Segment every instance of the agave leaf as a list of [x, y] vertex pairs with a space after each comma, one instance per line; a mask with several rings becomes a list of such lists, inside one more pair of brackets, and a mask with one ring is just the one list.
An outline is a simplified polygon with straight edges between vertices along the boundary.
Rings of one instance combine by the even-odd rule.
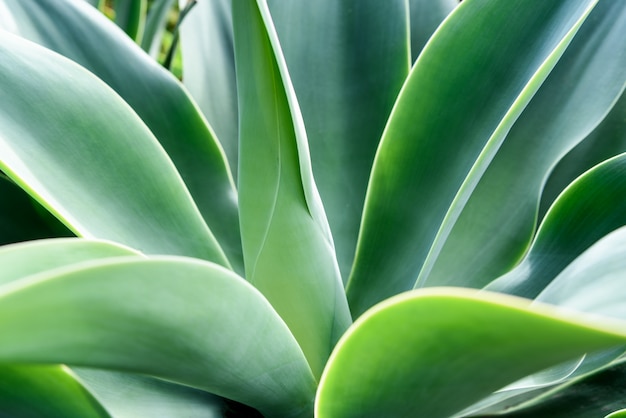
[[0, 347], [0, 361], [7, 363], [65, 363], [70, 365], [148, 374], [208, 391], [255, 407], [268, 416], [294, 417], [311, 412], [315, 382], [303, 354], [286, 326], [262, 295], [244, 280], [222, 267], [195, 259], [168, 257], [157, 257], [151, 260], [120, 258], [110, 258], [40, 273], [0, 287], [0, 331], [3, 337]]
[[[213, 128], [225, 151], [233, 173], [237, 173], [238, 149], [238, 114], [233, 39], [231, 0], [198, 1], [192, 12], [187, 15], [180, 29], [183, 67], [183, 81]], [[178, 0], [182, 9], [188, 0]]]
[[490, 283], [485, 289], [532, 298], [536, 297], [569, 263], [598, 240], [612, 231], [626, 224], [626, 176], [626, 154], [622, 154], [593, 168], [571, 184], [555, 202], [546, 215], [526, 256], [516, 268]]
[[0, 175], [0, 195], [2, 202], [0, 206], [0, 245], [8, 244], [22, 241], [59, 236], [72, 236], [71, 232], [50, 215], [34, 201], [21, 189], [11, 181], [2, 175]]
[[423, 48], [434, 32], [441, 23], [460, 2], [457, 0], [409, 0], [410, 14], [411, 52], [412, 63], [416, 60]]
[[539, 214], [539, 219], [543, 219], [547, 211], [557, 197], [568, 185], [585, 172], [601, 162], [626, 151], [626, 113], [626, 93], [625, 91], [606, 117], [587, 138], [565, 156], [556, 166], [552, 172], [543, 189]]
[[147, 14], [143, 36], [141, 40], [141, 46], [143, 50], [150, 54], [153, 59], [157, 58], [160, 52], [163, 36], [165, 32], [167, 17], [175, 2], [175, 0], [154, 0]]
[[561, 59], [510, 131], [495, 157], [480, 180], [447, 238], [439, 254], [430, 254], [421, 275], [420, 286], [435, 286], [446, 285], [481, 288], [513, 267], [528, 247], [535, 229], [535, 221], [542, 188], [553, 166], [572, 148], [594, 130], [613, 106], [626, 87], [626, 53], [616, 53], [620, 48], [626, 28], [626, 9], [621, 2], [603, 1], [598, 4], [583, 25]]
[[327, 223], [313, 180], [308, 153], [306, 136], [296, 100], [267, 7], [264, 1], [245, 0], [232, 3], [235, 35], [235, 48], [240, 108], [240, 152], [239, 181], [241, 228], [247, 279], [265, 295], [290, 328], [305, 353], [315, 375], [319, 376], [334, 345], [351, 321]]
[[[506, 384], [523, 376], [590, 351], [604, 349], [626, 342], [626, 323], [582, 315], [565, 315], [547, 305], [529, 306], [528, 301], [497, 294], [450, 288], [432, 288], [405, 293], [381, 303], [359, 318], [338, 344], [322, 377], [316, 401], [316, 416], [321, 418], [394, 416], [399, 417], [448, 417]], [[363, 367], [364, 364], [376, 364], [378, 367]]]
[[0, 0], [0, 4], [7, 4], [17, 23], [15, 30], [18, 34], [54, 50], [84, 66], [108, 84], [129, 103], [158, 139], [178, 169], [206, 221], [220, 243], [234, 268], [239, 272], [243, 271], [239, 229], [236, 192], [222, 151], [205, 120], [178, 81], [168, 72], [147, 55], [110, 21], [92, 8], [79, 1], [61, 0], [22, 1], [18, 0]]
[[136, 251], [110, 242], [72, 238], [58, 238], [4, 246], [0, 247], [0, 264], [3, 268], [0, 272], [0, 284], [8, 283], [26, 276], [87, 261], [103, 258], [130, 256], [139, 256]]
[[146, 13], [147, 7], [147, 0], [114, 0], [113, 5], [115, 16], [115, 23], [127, 33], [129, 37], [136, 41], [137, 43], [141, 43], [145, 26]]
[[408, 73], [410, 65], [410, 46], [407, 37], [408, 10], [405, 0], [386, 0], [383, 7], [378, 0], [344, 1], [329, 0], [295, 1], [272, 0], [268, 2], [307, 129], [313, 170], [332, 230], [342, 277], [347, 280], [352, 264], [366, 189], [371, 167], [381, 134], [396, 97]]
[[412, 287], [429, 252], [438, 253], [459, 214], [510, 128], [554, 66], [575, 33], [597, 2], [592, 0], [561, 2], [542, 2], [530, 8], [524, 0], [500, 2], [467, 0], [457, 7], [434, 35], [415, 64], [390, 117], [375, 160], [367, 195], [354, 266], [347, 288], [353, 315], [358, 315], [377, 301]]
[[182, 180], [164, 151], [149, 130], [125, 102], [98, 79], [78, 65], [44, 48], [2, 31], [0, 35], [0, 95], [3, 105], [0, 111], [0, 168], [32, 196], [78, 235], [115, 241], [149, 253], [181, 254], [203, 258], [228, 265], [223, 252], [204, 222]]
[[490, 417], [494, 416], [512, 418], [580, 418], [599, 417], [614, 409], [626, 407], [626, 402], [624, 396], [624, 386], [626, 382], [626, 367], [625, 360], [620, 361], [559, 386], [528, 402], [522, 403], [511, 408], [509, 412], [499, 411], [490, 413], [471, 415], [477, 417]]
[[58, 366], [18, 366], [1, 364], [0, 369], [0, 415], [4, 417], [35, 417], [58, 418], [109, 418], [110, 416], [107, 412], [98, 402], [73, 376], [66, 367]]
[[133, 374], [91, 369], [73, 368], [73, 372], [77, 374], [79, 379], [111, 414], [115, 418], [157, 417], [178, 418], [220, 418], [225, 416], [224, 412], [227, 407], [225, 400], [217, 396], [200, 390], [145, 376]]

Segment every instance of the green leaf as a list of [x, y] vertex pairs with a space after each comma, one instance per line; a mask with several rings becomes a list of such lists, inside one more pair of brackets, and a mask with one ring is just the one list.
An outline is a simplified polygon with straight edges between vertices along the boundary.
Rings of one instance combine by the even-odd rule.
[[397, 95], [408, 73], [410, 65], [410, 48], [407, 37], [408, 10], [405, 0], [386, 0], [383, 8], [378, 0], [361, 0], [356, 7], [355, 2], [330, 0], [296, 1], [273, 0], [268, 2], [302, 112], [309, 140], [311, 157], [315, 177], [333, 235], [338, 261], [343, 279], [347, 280], [352, 265], [365, 194], [373, 160], [385, 124]]
[[411, 55], [412, 61], [414, 63], [427, 42], [441, 23], [460, 2], [457, 0], [409, 0], [410, 16], [411, 50]]
[[237, 194], [224, 155], [211, 130], [197, 108], [179, 82], [145, 53], [104, 16], [81, 2], [62, 0], [23, 1], [19, 0], [0, 0], [7, 4], [19, 23], [15, 29], [17, 33], [56, 51], [79, 63], [102, 79], [124, 98], [152, 131], [176, 166], [190, 191], [204, 218], [220, 243], [234, 269], [239, 272], [243, 271], [237, 204]]
[[319, 376], [334, 345], [351, 321], [327, 223], [312, 176], [303, 124], [266, 4], [262, 1], [246, 0], [233, 2], [233, 17], [235, 34], [235, 48], [240, 109], [240, 153], [239, 180], [241, 227], [247, 279], [265, 295], [290, 328], [303, 350], [315, 375]]
[[615, 53], [622, 43], [626, 24], [626, 10], [620, 2], [604, 1], [596, 6], [577, 34], [560, 60], [514, 125], [470, 197], [450, 232], [439, 254], [429, 254], [420, 278], [419, 286], [438, 286], [445, 285], [481, 288], [513, 267], [527, 249], [534, 233], [541, 191], [551, 170], [564, 155], [577, 144], [585, 139], [604, 118], [626, 87], [626, 53]]
[[149, 130], [123, 100], [91, 74], [76, 64], [50, 51], [2, 31], [0, 35], [0, 95], [3, 105], [0, 111], [0, 168], [9, 176], [78, 235], [115, 241], [148, 253], [182, 254], [212, 260], [225, 265], [229, 265], [219, 245], [205, 224], [174, 166]]
[[11, 181], [2, 175], [0, 175], [0, 196], [2, 203], [0, 206], [0, 245], [8, 244], [22, 241], [59, 236], [73, 236], [63, 225], [50, 215], [34, 201], [27, 194]]
[[285, 417], [305, 416], [311, 412], [315, 382], [303, 355], [288, 329], [263, 296], [244, 280], [222, 267], [195, 259], [168, 257], [157, 257], [150, 260], [113, 258], [42, 273], [0, 287], [0, 332], [3, 336], [0, 346], [0, 361], [7, 363], [57, 363], [146, 374], [202, 389], [255, 407], [268, 416]]
[[164, 33], [165, 33], [167, 18], [176, 0], [154, 0], [147, 14], [143, 36], [141, 40], [141, 48], [145, 51], [154, 59], [158, 57], [160, 52]]
[[97, 401], [73, 376], [66, 367], [58, 366], [18, 366], [2, 364], [0, 368], [0, 416], [5, 417], [87, 418], [109, 418], [109, 415]]
[[374, 303], [399, 292], [412, 288], [428, 254], [437, 254], [473, 190], [510, 128], [551, 70], [581, 24], [597, 2], [592, 0], [561, 2], [541, 2], [531, 7], [523, 0], [500, 2], [466, 0], [456, 9], [433, 36], [414, 66], [393, 110], [376, 157], [368, 190], [355, 261], [347, 289], [353, 315], [357, 316]]
[[626, 157], [626, 153], [598, 165], [586, 173], [569, 186], [555, 202], [546, 215], [526, 256], [516, 268], [490, 283], [485, 289], [532, 298], [536, 297], [565, 267], [590, 246], [610, 232], [626, 224]]
[[77, 374], [80, 380], [111, 414], [115, 418], [159, 417], [176, 418], [220, 418], [226, 416], [223, 412], [227, 409], [226, 401], [219, 397], [200, 390], [145, 376], [108, 371], [77, 368], [73, 368], [73, 372]]
[[[528, 301], [497, 294], [450, 288], [434, 288], [405, 293], [381, 303], [359, 318], [338, 344], [322, 377], [316, 401], [316, 416], [320, 418], [358, 417], [448, 417], [508, 383], [553, 364], [573, 358], [587, 352], [608, 348], [626, 342], [626, 323], [573, 314], [565, 315], [547, 305], [529, 306]], [[378, 367], [362, 367], [374, 364]]]
[[[238, 112], [233, 39], [231, 0], [198, 1], [191, 13], [186, 17], [180, 29], [183, 67], [183, 81], [213, 128], [225, 151], [233, 173], [237, 173], [238, 159]], [[184, 7], [188, 0], [179, 0], [180, 8]]]
[[0, 247], [0, 264], [3, 268], [0, 272], [0, 284], [8, 283], [26, 276], [87, 261], [104, 258], [128, 256], [139, 256], [136, 251], [110, 242], [89, 240], [76, 238], [58, 238], [4, 246]]
[[136, 41], [137, 43], [141, 43], [144, 31], [147, 6], [147, 0], [114, 0], [113, 4], [115, 15], [115, 23], [127, 33], [129, 37]]

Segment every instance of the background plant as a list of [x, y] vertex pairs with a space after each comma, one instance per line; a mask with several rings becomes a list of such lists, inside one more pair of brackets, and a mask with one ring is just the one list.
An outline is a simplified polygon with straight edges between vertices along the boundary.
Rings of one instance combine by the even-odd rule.
[[435, 417], [481, 415], [602, 417], [625, 406], [620, 393], [625, 339], [622, 277], [624, 246], [624, 110], [626, 10], [621, 2], [584, 0], [529, 4], [521, 0], [412, 1], [362, 2], [200, 1], [181, 26], [182, 84], [154, 60], [169, 2], [114, 2], [116, 25], [84, 1], [0, 0], [0, 72], [0, 148], [3, 242], [10, 243], [49, 237], [54, 239], [10, 245], [0, 250], [0, 356], [3, 380], [0, 401], [9, 416], [216, 416], [261, 414], [280, 417], [417, 416]]

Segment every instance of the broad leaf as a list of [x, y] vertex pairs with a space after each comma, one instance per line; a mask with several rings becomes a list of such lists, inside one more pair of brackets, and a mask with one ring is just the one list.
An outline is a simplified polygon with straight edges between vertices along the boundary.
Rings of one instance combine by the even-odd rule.
[[431, 39], [414, 66], [393, 110], [376, 157], [368, 190], [355, 261], [347, 289], [353, 315], [358, 315], [374, 303], [414, 286], [423, 263], [429, 253], [437, 254], [468, 199], [510, 128], [554, 66], [575, 33], [597, 1], [541, 2], [530, 8], [525, 0], [495, 1], [465, 0], [449, 17]]
[[312, 176], [307, 148], [307, 141], [297, 102], [291, 86], [265, 1], [246, 0], [233, 2], [233, 16], [235, 32], [235, 47], [240, 107], [240, 152], [239, 181], [241, 226], [247, 279], [265, 295], [288, 325], [301, 346], [316, 376], [320, 375], [332, 348], [351, 321], [328, 227]]
[[186, 258], [163, 257], [150, 260], [113, 258], [40, 273], [0, 287], [0, 332], [3, 336], [0, 346], [0, 361], [7, 363], [57, 363], [147, 374], [206, 390], [253, 406], [269, 416], [296, 417], [310, 414], [315, 382], [303, 355], [288, 329], [263, 296], [244, 280], [227, 270], [214, 264]]
[[407, 37], [408, 10], [405, 0], [386, 0], [383, 7], [378, 0], [342, 1], [331, 0], [297, 1], [269, 0], [269, 5], [292, 81], [300, 104], [309, 140], [312, 163], [316, 182], [327, 213], [335, 244], [337, 256], [343, 280], [347, 281], [354, 255], [367, 184], [374, 156], [385, 124], [397, 95], [408, 73], [410, 65], [410, 47]]
[[[78, 0], [42, 0], [38, 1], [0, 0], [0, 4], [7, 4], [16, 21], [15, 32], [56, 51], [79, 63], [102, 79], [128, 102], [154, 134], [165, 149], [181, 174], [204, 218], [220, 243], [231, 263], [238, 272], [243, 271], [239, 230], [236, 192], [222, 151], [211, 130], [186, 92], [175, 78], [146, 54], [111, 22], [97, 11]], [[94, 110], [93, 114], [102, 113]]]
[[3, 105], [0, 111], [0, 168], [32, 196], [78, 235], [116, 241], [148, 253], [189, 255], [229, 265], [223, 252], [200, 215], [183, 182], [167, 155], [149, 130], [126, 103], [103, 83], [80, 66], [48, 50], [2, 31], [0, 35], [0, 99]]
[[[316, 400], [316, 414], [319, 418], [368, 417], [447, 417], [461, 410], [497, 389], [523, 376], [590, 351], [608, 348], [626, 342], [626, 323], [571, 314], [566, 316], [547, 305], [530, 306], [527, 301], [503, 295], [450, 288], [435, 288], [405, 293], [381, 303], [359, 318], [338, 344], [323, 375]], [[378, 367], [363, 367], [374, 364]]]
[[583, 25], [559, 62], [514, 125], [470, 197], [447, 237], [440, 253], [429, 254], [420, 278], [419, 286], [433, 286], [446, 285], [481, 288], [494, 279], [510, 270], [529, 246], [534, 230], [541, 191], [551, 170], [566, 153], [586, 137], [602, 121], [626, 86], [626, 53], [616, 53], [621, 47], [626, 29], [626, 10], [620, 2], [604, 1], [598, 4]]
[[0, 273], [0, 284], [8, 283], [26, 276], [87, 261], [105, 258], [128, 256], [140, 256], [137, 252], [113, 243], [74, 238], [41, 240], [30, 242], [4, 246], [0, 247], [0, 265], [2, 269]]

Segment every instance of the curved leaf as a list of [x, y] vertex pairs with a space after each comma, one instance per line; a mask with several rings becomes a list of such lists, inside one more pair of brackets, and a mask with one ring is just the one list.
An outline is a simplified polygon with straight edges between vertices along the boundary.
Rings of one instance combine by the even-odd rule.
[[310, 412], [315, 382], [302, 353], [288, 329], [269, 304], [253, 287], [230, 271], [213, 264], [192, 259], [169, 257], [158, 257], [150, 260], [134, 260], [114, 258], [41, 273], [0, 287], [0, 361], [7, 363], [57, 363], [147, 374], [206, 390], [253, 406], [269, 416], [296, 417]]
[[429, 252], [437, 253], [474, 188], [510, 128], [551, 70], [576, 31], [597, 2], [593, 0], [561, 2], [541, 2], [529, 8], [524, 0], [500, 2], [466, 0], [457, 8], [437, 31], [414, 66], [393, 110], [376, 157], [368, 190], [354, 266], [347, 289], [353, 315], [357, 315], [378, 301], [414, 286], [416, 278]]
[[408, 10], [406, 0], [386, 0], [383, 8], [378, 0], [343, 1], [329, 0], [301, 1], [270, 0], [268, 3], [306, 126], [314, 174], [333, 234], [339, 266], [343, 278], [346, 282], [352, 265], [366, 189], [375, 153], [385, 124], [397, 95], [408, 73], [410, 65], [410, 47], [407, 37]]
[[[320, 418], [395, 416], [400, 417], [448, 417], [508, 383], [553, 364], [567, 360], [589, 351], [604, 349], [626, 342], [626, 323], [571, 314], [566, 316], [547, 305], [529, 307], [528, 301], [502, 295], [451, 288], [435, 288], [405, 293], [381, 303], [359, 318], [338, 344], [322, 377], [316, 401], [316, 416]], [[364, 364], [376, 364], [378, 367], [363, 367]]]
[[626, 87], [626, 51], [621, 48], [626, 27], [626, 7], [620, 2], [602, 1], [593, 10], [554, 69], [511, 129], [495, 157], [481, 178], [447, 237], [439, 254], [430, 254], [421, 275], [420, 286], [438, 286], [445, 285], [481, 288], [497, 277], [509, 271], [518, 261], [529, 245], [536, 226], [537, 209], [542, 188], [553, 166], [572, 148], [586, 137], [604, 119]]
[[97, 11], [80, 1], [74, 0], [44, 0], [38, 1], [0, 0], [7, 4], [19, 23], [15, 29], [17, 33], [58, 52], [79, 63], [102, 79], [127, 101], [158, 139], [178, 169], [206, 221], [220, 243], [231, 263], [238, 272], [243, 271], [236, 193], [223, 153], [210, 128], [186, 92], [175, 78], [146, 54], [111, 22]]
[[[185, 19], [180, 28], [183, 68], [183, 81], [213, 128], [224, 149], [233, 173], [237, 173], [238, 159], [238, 119], [237, 88], [235, 76], [235, 70], [231, 5], [231, 0], [199, 1], [191, 12]], [[188, 0], [178, 0], [181, 10]]]
[[128, 248], [109, 242], [82, 239], [78, 238], [58, 238], [17, 244], [0, 247], [0, 264], [3, 268], [0, 272], [0, 284], [8, 283], [26, 276], [87, 261], [104, 258], [128, 256], [139, 256], [137, 252]]
[[0, 368], [0, 416], [5, 417], [85, 418], [109, 418], [110, 416], [98, 402], [73, 376], [64, 366], [15, 366], [2, 364]]
[[485, 289], [532, 298], [536, 297], [569, 263], [598, 240], [610, 232], [626, 224], [626, 154], [622, 154], [597, 166], [583, 175], [568, 187], [549, 210], [540, 226], [535, 239], [527, 255], [515, 269], [490, 283]]
[[239, 181], [241, 226], [247, 279], [265, 295], [290, 328], [303, 350], [316, 376], [320, 375], [332, 348], [351, 321], [328, 227], [310, 169], [306, 137], [295, 98], [267, 8], [263, 1], [246, 0], [233, 2], [233, 16], [235, 32], [235, 46], [240, 108], [240, 160]]
[[200, 215], [183, 182], [169, 159], [149, 130], [129, 107], [110, 89], [82, 67], [50, 51], [2, 31], [0, 35], [0, 95], [3, 105], [0, 111], [0, 168], [39, 202], [79, 235], [116, 241], [145, 252], [190, 255], [228, 265], [224, 254]]

